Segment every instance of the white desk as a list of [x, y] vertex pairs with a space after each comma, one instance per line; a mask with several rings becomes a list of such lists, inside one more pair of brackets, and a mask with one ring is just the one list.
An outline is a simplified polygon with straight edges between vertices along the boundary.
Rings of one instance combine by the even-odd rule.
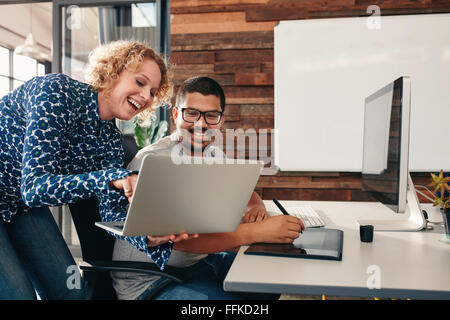
[[[244, 255], [247, 246], [242, 246], [224, 282], [224, 290], [229, 291], [240, 291], [295, 294], [369, 297], [427, 299], [450, 299], [450, 245], [439, 241], [444, 232], [440, 225], [433, 230], [417, 232], [375, 232], [373, 243], [364, 243], [360, 241], [358, 219], [367, 218], [385, 219], [391, 217], [399, 217], [380, 203], [359, 202], [289, 201], [279, 201], [286, 207], [307, 204], [312, 205], [325, 221], [327, 228], [336, 228], [344, 231], [343, 254], [342, 261], [335, 261]], [[430, 221], [443, 221], [438, 209], [425, 204]], [[268, 211], [279, 212], [273, 202], [265, 201]], [[377, 284], [379, 278], [380, 289], [369, 289], [368, 283], [372, 286]]]

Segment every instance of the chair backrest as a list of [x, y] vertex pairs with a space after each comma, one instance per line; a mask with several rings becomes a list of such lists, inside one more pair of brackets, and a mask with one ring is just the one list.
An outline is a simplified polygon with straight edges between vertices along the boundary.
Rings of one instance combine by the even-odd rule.
[[123, 137], [124, 157], [124, 169], [134, 157], [138, 151], [138, 149], [136, 141], [134, 135], [124, 135]]
[[[97, 198], [95, 197], [69, 205], [70, 212], [77, 232], [80, 243], [83, 261], [101, 261], [99, 260], [110, 261], [112, 256], [115, 238], [107, 233], [102, 229], [95, 226], [94, 223], [101, 220], [99, 211]], [[108, 271], [94, 274], [86, 273], [84, 278], [93, 291], [92, 299], [116, 299], [115, 291], [112, 286], [112, 281]], [[137, 151], [136, 143], [133, 136], [124, 136], [123, 146], [124, 146], [125, 159], [124, 168], [132, 160]]]
[[[83, 261], [99, 261], [103, 260], [110, 261], [112, 258], [112, 253], [114, 245], [114, 238], [103, 230], [94, 226], [95, 222], [100, 220], [97, 198], [95, 197], [69, 205], [70, 212], [79, 238], [82, 254]], [[112, 300], [117, 299], [109, 273], [105, 272], [99, 273], [95, 273], [85, 272], [83, 275], [85, 282], [91, 295], [91, 299], [99, 300], [103, 299]]]

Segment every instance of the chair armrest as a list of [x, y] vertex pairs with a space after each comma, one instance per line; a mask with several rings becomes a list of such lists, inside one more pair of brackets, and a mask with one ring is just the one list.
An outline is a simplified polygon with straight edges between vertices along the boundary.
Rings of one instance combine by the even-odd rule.
[[84, 271], [108, 272], [113, 271], [126, 272], [145, 273], [159, 276], [167, 278], [172, 280], [178, 283], [182, 283], [186, 281], [189, 277], [188, 273], [179, 268], [172, 267], [166, 266], [164, 270], [160, 270], [155, 264], [151, 263], [144, 262], [124, 261], [117, 261], [83, 261], [79, 263], [80, 269]]

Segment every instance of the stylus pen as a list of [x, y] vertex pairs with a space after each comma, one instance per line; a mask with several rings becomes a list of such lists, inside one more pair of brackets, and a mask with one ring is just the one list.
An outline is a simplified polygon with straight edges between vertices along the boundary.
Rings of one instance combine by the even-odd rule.
[[289, 215], [289, 214], [281, 204], [276, 198], [273, 198], [273, 201], [280, 210], [284, 215]]
[[[289, 215], [289, 214], [281, 204], [276, 198], [271, 199], [273, 200], [273, 201], [283, 214], [284, 215]], [[302, 233], [302, 230], [299, 232]]]

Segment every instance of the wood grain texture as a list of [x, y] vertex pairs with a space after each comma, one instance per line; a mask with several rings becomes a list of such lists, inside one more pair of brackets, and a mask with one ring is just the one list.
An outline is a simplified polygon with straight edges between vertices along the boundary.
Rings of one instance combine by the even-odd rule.
[[172, 70], [174, 74], [182, 74], [201, 73], [207, 73], [214, 74], [214, 64], [175, 64], [173, 65], [172, 66]]
[[273, 105], [271, 104], [262, 105], [254, 104], [249, 104], [245, 105], [241, 105], [240, 108], [240, 115], [244, 117], [247, 116], [252, 116], [256, 115], [263, 116], [271, 116], [273, 117], [274, 112]]
[[207, 51], [205, 52], [201, 51], [195, 52], [190, 51], [186, 52], [172, 52], [170, 55], [170, 62], [173, 64], [213, 64], [215, 61], [215, 56], [214, 52]]
[[289, 20], [297, 20], [304, 19], [308, 18], [308, 10], [305, 8], [300, 9], [296, 8], [292, 9], [293, 8], [272, 8], [250, 8], [246, 10], [246, 22], [266, 21]]
[[374, 0], [355, 0], [354, 6], [366, 6], [375, 5], [380, 6], [401, 7], [407, 6], [418, 7], [431, 6], [433, 5], [433, 1], [429, 0]]
[[274, 102], [274, 98], [272, 97], [229, 97], [231, 98], [227, 98], [227, 103], [234, 104], [273, 104]]
[[247, 9], [261, 6], [257, 4], [238, 4], [236, 5], [209, 5], [193, 7], [186, 6], [184, 7], [171, 7], [169, 12], [173, 15], [178, 14], [200, 13], [204, 13], [221, 12], [219, 13], [228, 12], [246, 12]]
[[216, 50], [239, 49], [273, 49], [274, 42], [273, 31], [257, 31], [253, 32], [238, 32], [216, 33], [184, 34], [177, 34], [171, 35], [171, 51], [195, 51]]
[[189, 0], [171, 0], [170, 13], [173, 14], [199, 13], [222, 12], [245, 11], [246, 9], [251, 7], [256, 6], [260, 7], [268, 4], [270, 0], [256, 0], [252, 1], [240, 0], [211, 0], [213, 1], [206, 0], [201, 2]]
[[235, 78], [235, 84], [238, 85], [263, 86], [273, 86], [274, 84], [274, 77], [273, 73], [236, 73]]
[[225, 73], [229, 74], [244, 73], [246, 74], [251, 73], [257, 73], [261, 72], [262, 67], [262, 63], [256, 62], [218, 62], [214, 64], [214, 72], [217, 73]]
[[274, 49], [251, 49], [249, 50], [227, 50], [219, 51], [215, 52], [215, 61], [218, 62], [228, 61], [229, 62], [256, 62], [269, 63], [273, 63], [274, 59]]
[[[226, 97], [235, 98], [269, 98], [273, 99], [274, 93], [274, 88], [272, 87], [250, 86], [252, 87], [237, 86], [228, 87], [224, 88], [224, 90]], [[237, 103], [232, 103], [235, 104]]]
[[[371, 15], [366, 12], [366, 6], [361, 8], [342, 8], [342, 10], [335, 10], [331, 11], [328, 9], [315, 9], [309, 11], [309, 19], [328, 18], [355, 17], [362, 17]], [[417, 14], [442, 13], [446, 13], [450, 12], [450, 7], [423, 8], [411, 7], [393, 8], [385, 7], [381, 7], [380, 14], [383, 16], [396, 15]]]
[[261, 72], [266, 73], [274, 73], [274, 63], [272, 62], [262, 62], [261, 65]]
[[354, 177], [336, 177], [332, 178], [326, 177], [283, 177], [261, 176], [258, 182], [258, 186], [264, 188], [289, 188], [312, 189], [354, 189], [361, 190], [361, 179]]
[[245, 12], [215, 12], [213, 13], [202, 13], [180, 14], [174, 15], [171, 21], [171, 34], [210, 33], [217, 33], [240, 32], [273, 30], [276, 24], [274, 21], [252, 22], [247, 21]]
[[266, 7], [268, 6], [275, 7], [303, 8], [322, 7], [345, 6], [351, 6], [355, 4], [355, 0], [270, 0]]
[[229, 105], [229, 103], [226, 107], [224, 117], [225, 115], [225, 121], [231, 122], [231, 121], [235, 122], [236, 121], [240, 121], [240, 106], [238, 105]]
[[184, 81], [191, 77], [198, 76], [205, 76], [213, 79], [218, 82], [222, 86], [231, 86], [235, 85], [234, 76], [235, 75], [227, 74], [219, 74], [211, 73], [197, 72], [193, 70], [191, 72], [177, 73], [175, 73], [172, 79], [172, 81], [176, 87], [181, 86]]
[[231, 5], [254, 4], [266, 4], [270, 2], [270, 0], [171, 0], [170, 5], [171, 3], [171, 8], [184, 7], [198, 7], [207, 5], [211, 6], [212, 5], [225, 5], [229, 6]]
[[227, 122], [226, 120], [223, 126], [224, 129], [241, 129], [245, 130], [252, 129], [268, 129], [273, 128], [273, 117], [268, 117], [260, 116], [252, 117], [246, 116], [248, 117], [240, 117], [240, 121], [238, 122]]
[[[309, 189], [281, 188], [263, 188], [263, 193], [262, 200], [271, 200], [274, 196], [279, 200], [305, 200], [328, 201], [352, 201], [352, 190], [346, 189]], [[259, 187], [258, 183], [256, 187]]]
[[240, 127], [245, 130], [252, 129], [270, 129], [274, 127], [274, 121], [273, 117], [269, 116], [248, 116], [246, 117], [242, 117], [240, 120]]

